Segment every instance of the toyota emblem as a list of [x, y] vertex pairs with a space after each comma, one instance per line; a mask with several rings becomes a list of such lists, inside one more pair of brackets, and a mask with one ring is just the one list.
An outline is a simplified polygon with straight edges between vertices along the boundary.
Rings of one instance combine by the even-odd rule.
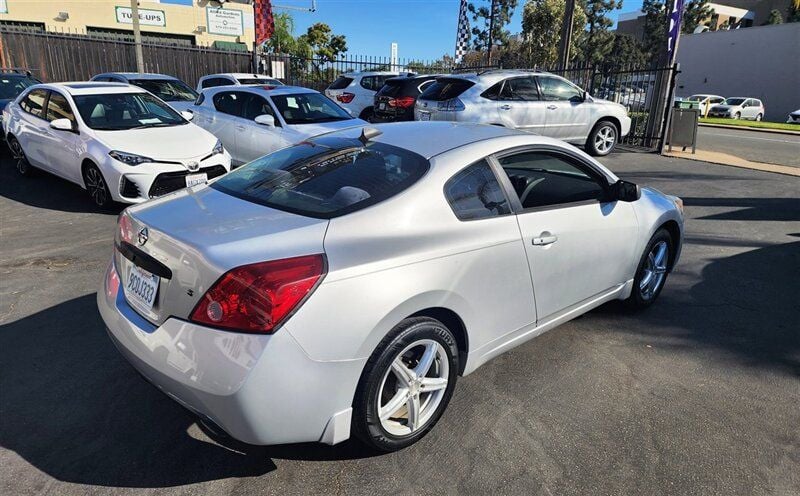
[[145, 244], [147, 242], [149, 235], [147, 227], [143, 227], [139, 232], [137, 237], [138, 243], [141, 246]]
[[189, 171], [194, 171], [198, 170], [199, 166], [199, 163], [196, 161], [191, 161], [186, 164], [186, 165]]

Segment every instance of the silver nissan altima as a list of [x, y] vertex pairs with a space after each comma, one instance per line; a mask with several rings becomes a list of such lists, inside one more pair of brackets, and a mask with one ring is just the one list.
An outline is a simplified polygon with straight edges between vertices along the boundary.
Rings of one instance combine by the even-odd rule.
[[497, 127], [470, 124], [412, 122], [347, 129], [309, 139], [256, 160], [220, 178], [125, 210], [119, 217], [114, 253], [97, 300], [110, 336], [122, 354], [152, 383], [190, 410], [243, 442], [258, 444], [305, 442], [339, 443], [354, 435], [377, 450], [394, 451], [416, 442], [430, 430], [445, 411], [459, 377], [473, 372], [488, 360], [610, 300], [625, 300], [634, 308], [653, 304], [678, 258], [683, 239], [683, 207], [681, 199], [623, 181], [586, 154], [560, 141]]

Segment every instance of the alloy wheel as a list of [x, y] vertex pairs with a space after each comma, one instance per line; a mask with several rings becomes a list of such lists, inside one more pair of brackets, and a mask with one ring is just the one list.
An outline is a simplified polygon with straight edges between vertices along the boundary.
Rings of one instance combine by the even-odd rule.
[[15, 139], [11, 139], [8, 143], [12, 155], [16, 162], [16, 167], [19, 173], [23, 175], [27, 173], [29, 168], [29, 165], [19, 142]]
[[666, 276], [669, 247], [666, 241], [661, 240], [654, 245], [648, 254], [646, 262], [643, 268], [644, 273], [639, 284], [639, 289], [642, 299], [647, 301], [653, 298], [657, 293], [664, 281]]
[[108, 201], [108, 191], [107, 189], [101, 173], [96, 167], [90, 167], [86, 170], [85, 177], [86, 188], [96, 205], [101, 206], [105, 206]]
[[434, 415], [441, 403], [448, 385], [449, 369], [448, 355], [444, 347], [437, 341], [430, 339], [423, 339], [414, 342], [397, 355], [384, 375], [378, 392], [377, 403], [377, 413], [384, 431], [396, 436], [408, 436], [422, 429]]
[[596, 150], [602, 154], [608, 153], [612, 149], [616, 142], [616, 129], [611, 125], [605, 125], [597, 130], [594, 140], [594, 145]]

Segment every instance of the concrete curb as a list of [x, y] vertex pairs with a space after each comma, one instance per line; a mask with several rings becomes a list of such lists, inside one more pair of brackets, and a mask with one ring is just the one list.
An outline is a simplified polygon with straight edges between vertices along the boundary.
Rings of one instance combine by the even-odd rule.
[[800, 136], [800, 131], [795, 131], [775, 129], [757, 128], [745, 126], [727, 125], [719, 124], [703, 123], [699, 123], [699, 126], [704, 127], [727, 129], [750, 131], [774, 134], [790, 135], [795, 136]]
[[791, 176], [800, 177], [800, 168], [788, 166], [754, 162], [731, 155], [722, 153], [699, 150], [694, 153], [674, 150], [670, 153], [665, 150], [662, 155], [669, 157], [693, 160], [722, 165], [787, 175]]

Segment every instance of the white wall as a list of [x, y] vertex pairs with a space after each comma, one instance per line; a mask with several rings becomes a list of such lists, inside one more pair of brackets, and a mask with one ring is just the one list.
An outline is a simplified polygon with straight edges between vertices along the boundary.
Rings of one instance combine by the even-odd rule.
[[718, 94], [726, 97], [745, 96], [762, 99], [766, 108], [765, 120], [784, 122], [789, 112], [800, 108], [800, 23], [789, 23], [777, 25], [753, 27], [728, 31], [720, 31], [681, 36], [677, 58], [682, 72], [678, 77], [676, 95], [685, 97], [698, 93]]

